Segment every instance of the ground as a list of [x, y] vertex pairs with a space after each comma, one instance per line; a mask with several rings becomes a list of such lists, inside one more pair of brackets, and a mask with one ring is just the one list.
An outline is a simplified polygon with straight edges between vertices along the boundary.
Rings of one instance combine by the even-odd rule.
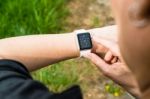
[[[87, 1], [79, 0], [71, 0], [68, 6], [70, 10], [71, 14], [67, 20], [69, 20], [69, 29], [73, 30], [77, 28], [87, 28], [85, 29], [96, 27], [100, 27], [102, 26], [114, 24], [114, 22], [111, 12], [108, 0], [85, 0]], [[73, 27], [71, 28], [70, 29], [70, 24]]]

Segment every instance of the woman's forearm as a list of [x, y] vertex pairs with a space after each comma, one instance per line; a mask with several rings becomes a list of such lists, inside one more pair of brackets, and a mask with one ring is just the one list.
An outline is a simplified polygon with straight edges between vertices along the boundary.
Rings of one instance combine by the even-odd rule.
[[4, 39], [0, 40], [0, 58], [3, 59], [10, 59], [18, 61], [22, 63], [27, 67], [29, 71], [32, 71], [57, 62], [68, 59], [74, 58], [79, 56], [79, 51], [76, 40], [76, 35], [73, 33], [68, 33], [66, 34], [58, 34], [40, 35], [34, 35], [18, 37]]
[[[75, 33], [67, 33], [65, 34], [58, 34], [40, 35], [33, 35], [17, 37], [9, 38], [0, 40], [0, 58], [3, 59], [9, 59], [18, 61], [22, 63], [26, 66], [29, 71], [32, 71], [57, 62], [68, 59], [75, 58], [79, 56], [80, 56], [79, 46], [78, 46]], [[113, 35], [115, 37], [117, 37], [116, 33], [115, 35], [116, 27], [117, 26], [108, 26], [108, 27], [92, 29], [87, 31], [91, 33], [91, 35], [100, 36], [106, 38], [110, 38], [115, 39], [109, 35]]]

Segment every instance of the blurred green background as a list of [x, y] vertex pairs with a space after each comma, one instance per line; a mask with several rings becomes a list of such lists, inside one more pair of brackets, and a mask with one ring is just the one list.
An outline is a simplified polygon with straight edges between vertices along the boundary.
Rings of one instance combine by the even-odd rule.
[[1, 38], [6, 37], [31, 34], [51, 33], [57, 33], [62, 31], [66, 15], [68, 14], [68, 9], [65, 7], [68, 0], [27, 0], [0, 0], [0, 36]]
[[[89, 28], [99, 27], [107, 25], [114, 23], [111, 14], [107, 0], [50, 0], [0, 0], [0, 38], [3, 38], [17, 36], [35, 34], [45, 34], [60, 33], [73, 31], [75, 29], [84, 28], [88, 29]], [[111, 81], [102, 75], [92, 63], [85, 59], [74, 59], [62, 62], [61, 62], [31, 73], [34, 79], [38, 80], [46, 85], [51, 91], [56, 92], [61, 92], [65, 90], [73, 85], [77, 84], [81, 86], [85, 99], [121, 99], [120, 97], [118, 98], [117, 97], [122, 95], [123, 91], [120, 87], [116, 85]]]

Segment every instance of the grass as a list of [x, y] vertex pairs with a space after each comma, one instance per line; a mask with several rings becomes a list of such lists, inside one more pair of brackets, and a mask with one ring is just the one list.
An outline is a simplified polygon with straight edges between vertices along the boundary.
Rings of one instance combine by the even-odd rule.
[[[86, 87], [89, 85], [85, 83], [89, 79], [94, 76], [93, 75], [94, 70], [90, 63], [87, 60], [83, 59], [73, 59], [65, 61], [64, 61], [50, 66], [37, 71], [32, 73], [34, 79], [35, 79], [42, 82], [43, 83], [52, 91], [55, 92], [61, 92], [74, 85], [81, 85], [84, 92], [85, 90], [86, 92]], [[86, 78], [88, 77], [90, 78], [85, 80], [84, 78]], [[81, 62], [82, 60], [82, 64]]]
[[33, 34], [52, 33], [57, 33], [61, 31], [63, 31], [63, 26], [65, 22], [65, 19], [68, 13], [68, 9], [65, 7], [68, 1], [68, 0], [27, 0], [0, 0], [0, 38], [3, 38], [13, 36], [24, 35]]
[[61, 62], [50, 66], [42, 69], [38, 71], [37, 71], [32, 74], [34, 78], [44, 83], [51, 91], [56, 92], [60, 92], [75, 84], [78, 84], [78, 77], [79, 79], [78, 75], [79, 76], [77, 72], [77, 70], [73, 61], [68, 61], [66, 62]]

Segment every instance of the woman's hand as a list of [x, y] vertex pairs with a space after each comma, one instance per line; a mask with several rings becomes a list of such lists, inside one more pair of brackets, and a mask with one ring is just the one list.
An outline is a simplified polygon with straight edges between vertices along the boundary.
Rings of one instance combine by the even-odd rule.
[[94, 46], [91, 53], [88, 53], [88, 54], [84, 56], [89, 59], [101, 70], [103, 74], [111, 79], [115, 82], [122, 86], [123, 87], [130, 93], [136, 97], [140, 97], [141, 94], [136, 80], [132, 73], [126, 65], [122, 60], [120, 54], [117, 42], [113, 41], [105, 40], [107, 39], [98, 38], [94, 37]]

